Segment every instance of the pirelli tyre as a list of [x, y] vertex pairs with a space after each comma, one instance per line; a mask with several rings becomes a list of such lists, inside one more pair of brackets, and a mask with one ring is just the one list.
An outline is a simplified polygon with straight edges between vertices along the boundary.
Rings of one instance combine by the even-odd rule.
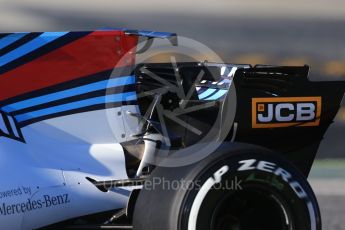
[[270, 151], [250, 145], [236, 144], [224, 144], [213, 154], [201, 161], [192, 165], [176, 168], [158, 168], [152, 173], [151, 177], [145, 184], [136, 203], [133, 219], [134, 230], [279, 230], [321, 230], [321, 221], [319, 209], [315, 196], [305, 177], [293, 166], [288, 162]]

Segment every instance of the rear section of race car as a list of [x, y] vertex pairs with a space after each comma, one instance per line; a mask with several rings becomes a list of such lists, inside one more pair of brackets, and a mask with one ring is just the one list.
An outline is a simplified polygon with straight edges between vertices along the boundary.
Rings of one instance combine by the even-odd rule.
[[[321, 229], [321, 218], [316, 198], [307, 180], [316, 153], [325, 133], [338, 111], [345, 92], [345, 82], [311, 82], [308, 78], [309, 66], [297, 67], [258, 66], [204, 63], [177, 63], [175, 64], [149, 64], [139, 67], [140, 71], [136, 74], [142, 80], [140, 89], [149, 91], [161, 87], [162, 82], [158, 77], [175, 82], [174, 86], [179, 85], [179, 79], [187, 97], [181, 99], [176, 91], [162, 96], [162, 107], [175, 112], [176, 117], [170, 116], [172, 121], [164, 121], [171, 138], [179, 139], [184, 151], [170, 152], [166, 159], [161, 159], [141, 190], [135, 206], [133, 221], [134, 229], [186, 229], [190, 230], [256, 229]], [[146, 104], [142, 102], [138, 105], [141, 109]], [[213, 150], [212, 143], [218, 143]], [[210, 152], [204, 155], [203, 149]], [[199, 134], [193, 127], [201, 131]], [[195, 161], [190, 163], [190, 157]], [[157, 117], [155, 121], [162, 121]], [[177, 117], [185, 122], [178, 121]]]
[[[100, 30], [84, 32], [45, 32], [0, 34], [0, 172], [3, 176], [0, 185], [0, 213], [1, 227], [5, 229], [34, 229], [70, 219], [121, 208], [126, 204], [131, 189], [120, 189], [107, 193], [99, 190], [85, 178], [90, 177], [98, 180], [127, 179], [124, 151], [120, 143], [134, 139], [129, 135], [127, 123], [133, 126], [137, 123], [135, 119], [128, 118], [128, 123], [124, 122], [123, 111], [137, 111], [137, 105], [135, 85], [136, 79], [131, 73], [135, 62], [132, 50], [136, 47], [140, 35], [139, 32], [126, 32], [122, 30]], [[146, 32], [140, 32], [144, 37]]]
[[[336, 115], [345, 90], [345, 84], [341, 82], [312, 82], [308, 80], [309, 67], [284, 67], [240, 65], [200, 62], [136, 63], [134, 55], [147, 51], [153, 38], [175, 38], [175, 34], [122, 30], [106, 30], [92, 32], [3, 34], [0, 39], [0, 99], [1, 125], [0, 140], [1, 172], [7, 173], [18, 167], [0, 186], [1, 190], [8, 191], [19, 186], [30, 187], [32, 193], [1, 202], [6, 209], [7, 225], [25, 229], [36, 228], [71, 219], [114, 209], [123, 209], [110, 219], [106, 227], [121, 227], [114, 225], [126, 215], [127, 228], [156, 230], [289, 229], [321, 229], [321, 219], [316, 199], [306, 179], [323, 136]], [[51, 194], [67, 194], [70, 199], [70, 203], [32, 209], [11, 210], [12, 205], [26, 203], [28, 199], [38, 201]], [[140, 36], [148, 38], [147, 43], [139, 51], [136, 47]], [[79, 223], [79, 228], [88, 227]], [[141, 189], [132, 191], [134, 186]]]

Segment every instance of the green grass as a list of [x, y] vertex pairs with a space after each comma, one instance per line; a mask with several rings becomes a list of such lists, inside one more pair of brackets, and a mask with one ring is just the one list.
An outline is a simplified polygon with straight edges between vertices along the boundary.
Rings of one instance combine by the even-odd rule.
[[345, 181], [345, 159], [326, 159], [324, 160], [316, 160], [313, 165], [310, 175], [310, 178], [315, 179], [321, 178], [338, 179], [344, 179]]
[[336, 168], [340, 167], [345, 169], [345, 159], [318, 159], [317, 161], [316, 159], [313, 165], [316, 167], [336, 167]]

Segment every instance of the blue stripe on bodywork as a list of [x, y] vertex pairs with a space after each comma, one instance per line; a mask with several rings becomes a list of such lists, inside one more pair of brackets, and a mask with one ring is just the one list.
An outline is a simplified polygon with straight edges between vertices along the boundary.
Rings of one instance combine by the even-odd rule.
[[219, 90], [218, 92], [211, 96], [204, 99], [205, 100], [216, 100], [220, 98], [226, 94], [228, 90]]
[[209, 96], [217, 90], [218, 89], [207, 89], [207, 90], [200, 94], [198, 96], [200, 100], [205, 98]]
[[3, 117], [0, 109], [0, 135], [1, 137], [1, 132], [7, 134], [9, 134], [9, 131], [6, 124], [4, 120], [4, 117]]
[[13, 132], [14, 136], [19, 138], [20, 136], [17, 129], [15, 122], [12, 116], [8, 116], [8, 119]]
[[167, 32], [163, 32], [149, 31], [139, 30], [138, 33], [138, 35], [143, 36], [159, 38], [170, 38], [168, 37], [176, 36], [176, 34], [174, 33]]
[[39, 110], [15, 116], [18, 122], [22, 122], [28, 120], [40, 117], [58, 113], [86, 107], [96, 105], [108, 103], [112, 103], [126, 101], [132, 101], [137, 99], [136, 92], [126, 92], [128, 93], [124, 93], [102, 96], [93, 98], [70, 103]]
[[0, 57], [0, 67], [5, 65], [29, 53], [53, 41], [67, 34], [69, 32], [45, 32], [36, 38], [28, 42], [14, 50]]
[[2, 49], [8, 46], [22, 38], [28, 34], [29, 33], [12, 33], [14, 34], [10, 34], [0, 39], [0, 49]]
[[99, 29], [103, 31], [107, 31], [118, 30], [123, 31], [128, 34], [141, 36], [157, 38], [167, 38], [175, 36], [177, 36], [176, 33], [166, 32], [149, 31], [143, 30], [133, 30], [125, 28], [108, 27], [104, 27]]
[[123, 77], [115, 78], [108, 80], [106, 80], [74, 88], [38, 97], [21, 101], [19, 102], [4, 106], [2, 110], [8, 113], [27, 108], [47, 103], [61, 99], [63, 99], [78, 95], [80, 95], [96, 91], [114, 87], [129, 85], [135, 83], [135, 76], [127, 76]]

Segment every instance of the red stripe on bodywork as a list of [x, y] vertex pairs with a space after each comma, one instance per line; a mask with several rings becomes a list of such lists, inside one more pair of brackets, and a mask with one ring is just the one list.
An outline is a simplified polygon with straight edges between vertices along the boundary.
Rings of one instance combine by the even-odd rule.
[[[54, 85], [97, 73], [116, 67], [128, 66], [135, 63], [135, 54], [127, 54], [129, 50], [135, 47], [137, 43], [137, 36], [128, 36], [122, 31], [95, 31], [86, 36], [57, 49], [34, 60], [18, 67], [10, 71], [0, 75], [0, 101]], [[126, 58], [123, 58], [126, 53]]]

